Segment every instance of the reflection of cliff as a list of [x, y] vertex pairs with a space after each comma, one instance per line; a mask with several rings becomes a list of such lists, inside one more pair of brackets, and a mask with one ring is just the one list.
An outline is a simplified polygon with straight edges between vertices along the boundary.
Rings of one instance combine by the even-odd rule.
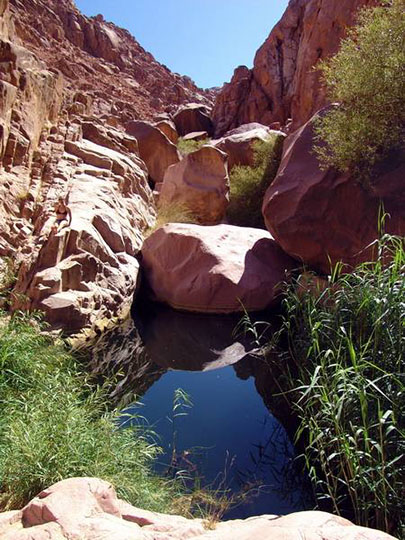
[[167, 371], [154, 364], [146, 352], [138, 331], [132, 319], [128, 319], [122, 325], [104, 333], [93, 346], [90, 364], [90, 368], [93, 374], [102, 378], [107, 377], [112, 380], [110, 397], [115, 404], [127, 405], [133, 402], [136, 396], [141, 396]]
[[283, 389], [282, 381], [283, 375], [280, 363], [270, 355], [266, 356], [256, 355], [251, 355], [234, 365], [234, 369], [238, 377], [243, 380], [247, 380], [250, 377], [254, 377], [256, 390], [262, 398], [265, 405], [269, 412], [275, 416], [283, 426], [287, 432], [291, 440], [294, 440], [296, 430], [298, 426], [297, 420], [293, 415], [286, 397], [282, 395]]
[[245, 340], [233, 334], [241, 315], [231, 316], [204, 314], [193, 314], [177, 311], [159, 304], [148, 304], [146, 308], [134, 308], [134, 317], [147, 352], [154, 362], [163, 368], [176, 370], [199, 371], [218, 368], [234, 364], [247, 355], [254, 347]]

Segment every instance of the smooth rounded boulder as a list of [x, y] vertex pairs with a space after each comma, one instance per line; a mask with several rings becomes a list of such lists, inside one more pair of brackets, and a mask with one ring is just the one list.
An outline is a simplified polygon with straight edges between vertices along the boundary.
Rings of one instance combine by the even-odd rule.
[[164, 119], [166, 120], [159, 120], [155, 125], [159, 130], [163, 132], [166, 136], [173, 144], [177, 145], [178, 139], [179, 137], [174, 123], [169, 119]]
[[213, 133], [213, 125], [209, 115], [209, 109], [204, 105], [196, 103], [189, 103], [179, 108], [173, 117], [173, 121], [180, 136], [188, 135], [188, 133], [206, 131], [210, 137]]
[[166, 171], [169, 166], [179, 162], [180, 158], [176, 147], [160, 129], [147, 122], [139, 121], [132, 121], [127, 124], [126, 129], [127, 133], [136, 138], [138, 144], [140, 157], [145, 162], [150, 178], [156, 183], [162, 182]]
[[250, 228], [243, 228], [229, 225], [205, 226], [171, 223], [155, 231], [145, 242], [142, 249], [142, 266], [154, 299], [181, 310], [208, 313], [229, 313], [243, 311], [260, 311], [277, 303], [281, 283], [287, 278], [287, 272], [298, 266], [295, 260], [284, 253], [267, 231]]
[[189, 211], [195, 221], [204, 225], [213, 225], [223, 221], [229, 201], [229, 181], [226, 154], [211, 146], [204, 146], [198, 150], [185, 156], [179, 163], [168, 168], [164, 177], [163, 183], [160, 187], [159, 205], [162, 207], [179, 206]]
[[283, 157], [276, 177], [265, 194], [262, 209], [267, 228], [283, 249], [292, 256], [314, 269], [328, 275], [337, 262], [343, 262], [348, 270], [359, 263], [375, 259], [377, 253], [376, 240], [379, 236], [379, 214], [382, 207], [386, 213], [385, 232], [405, 236], [405, 192], [403, 188], [403, 179], [405, 171], [405, 152], [399, 152], [392, 156], [376, 168], [370, 185], [363, 184], [347, 174], [343, 174], [330, 169], [322, 170], [313, 149], [314, 140], [313, 125], [317, 114], [308, 123], [287, 138], [284, 144]]
[[240, 127], [227, 133], [220, 139], [212, 142], [214, 146], [224, 152], [228, 155], [228, 166], [230, 171], [235, 166], [254, 166], [254, 146], [257, 141], [267, 141], [272, 140], [275, 144], [281, 144], [285, 137], [284, 133], [270, 129], [266, 126], [256, 123], [251, 123]]

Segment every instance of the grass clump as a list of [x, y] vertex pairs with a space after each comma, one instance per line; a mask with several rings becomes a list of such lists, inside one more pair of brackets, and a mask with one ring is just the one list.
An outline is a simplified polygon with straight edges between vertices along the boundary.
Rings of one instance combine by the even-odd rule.
[[405, 395], [404, 363], [405, 359], [405, 256], [402, 239], [391, 238], [382, 243], [378, 262], [360, 265], [352, 274], [336, 274], [330, 286], [318, 294], [298, 292], [294, 284], [289, 287], [284, 303], [284, 320], [280, 335], [288, 342], [288, 353], [281, 354], [285, 367], [285, 379], [280, 383], [301, 423], [296, 437], [305, 445], [305, 456], [319, 503], [328, 503], [325, 508], [355, 520], [357, 524], [374, 527], [403, 538], [405, 521], [403, 507], [405, 468], [405, 412], [403, 407]]
[[182, 156], [185, 156], [200, 149], [201, 147], [210, 143], [211, 139], [207, 138], [200, 140], [186, 140], [180, 137], [177, 144], [177, 148]]
[[158, 450], [144, 435], [140, 428], [130, 427], [123, 429], [118, 427], [119, 410], [108, 411], [106, 404], [107, 398], [102, 388], [93, 386], [88, 377], [62, 343], [58, 343], [51, 337], [41, 334], [38, 320], [29, 315], [14, 315], [11, 319], [0, 316], [0, 509], [20, 508], [43, 489], [62, 479], [75, 476], [95, 476], [111, 482], [117, 489], [119, 496], [132, 503], [159, 511], [170, 510], [175, 492], [174, 483], [159, 478], [151, 473], [151, 464]]
[[174, 203], [166, 204], [158, 203], [156, 223], [144, 233], [146, 238], [158, 229], [169, 223], [198, 223], [198, 221], [191, 210], [183, 203], [176, 202]]
[[338, 102], [340, 106], [332, 109], [318, 121], [316, 128], [317, 141], [314, 149], [324, 168], [331, 166], [343, 172], [350, 172], [366, 181], [370, 179], [373, 165], [394, 150], [402, 145], [405, 120], [405, 5], [404, 0], [385, 0], [382, 6], [363, 9], [359, 15], [358, 26], [348, 30], [348, 37], [341, 42], [340, 51], [332, 58], [320, 64], [320, 68], [331, 102]]
[[248, 227], [265, 228], [264, 222], [261, 210], [264, 194], [276, 175], [281, 158], [283, 143], [283, 138], [277, 135], [271, 135], [268, 140], [264, 141], [259, 140], [254, 143], [254, 166], [237, 166], [233, 167], [230, 173], [230, 203], [226, 213], [230, 224]]

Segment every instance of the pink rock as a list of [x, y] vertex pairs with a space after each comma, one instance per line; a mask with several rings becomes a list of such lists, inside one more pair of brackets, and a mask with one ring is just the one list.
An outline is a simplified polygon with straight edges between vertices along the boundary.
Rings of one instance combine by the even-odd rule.
[[273, 138], [275, 144], [286, 137], [283, 132], [271, 130], [266, 126], [256, 123], [244, 125], [227, 133], [220, 139], [216, 141], [212, 141], [213, 144], [228, 155], [228, 166], [230, 171], [235, 165], [250, 166], [254, 165], [254, 144], [258, 141], [265, 141]]
[[190, 211], [194, 219], [200, 223], [209, 225], [218, 223], [224, 218], [229, 201], [229, 183], [226, 154], [211, 146], [204, 146], [198, 150], [185, 156], [179, 163], [169, 168], [166, 173], [160, 191], [159, 203], [162, 207], [173, 205], [181, 205]]
[[286, 277], [286, 272], [296, 266], [296, 262], [282, 251], [267, 232], [262, 230], [223, 225], [207, 227], [185, 224], [168, 224], [151, 235], [145, 242], [142, 250], [145, 275], [157, 300], [168, 304], [177, 309], [199, 312], [227, 313], [240, 311], [244, 308], [250, 311], [265, 309], [276, 302], [280, 284]]
[[168, 167], [178, 162], [180, 158], [176, 147], [160, 129], [147, 122], [136, 121], [132, 121], [127, 124], [126, 128], [128, 133], [136, 138], [138, 142], [140, 156], [146, 165], [150, 176], [154, 182], [161, 182]]
[[329, 273], [336, 262], [341, 261], [351, 266], [363, 261], [371, 260], [376, 256], [375, 248], [368, 247], [378, 238], [378, 216], [381, 201], [388, 215], [385, 226], [387, 232], [403, 236], [405, 232], [405, 193], [403, 187], [403, 180], [405, 169], [405, 155], [402, 151], [379, 165], [376, 178], [371, 188], [365, 187], [348, 175], [337, 173], [331, 170], [321, 170], [317, 159], [313, 152], [313, 118], [308, 123], [287, 138], [278, 174], [266, 193], [263, 204], [263, 213], [267, 228], [283, 249], [293, 257], [322, 272]]
[[179, 135], [182, 136], [192, 132], [207, 131], [209, 135], [212, 135], [213, 129], [212, 123], [209, 115], [209, 111], [206, 106], [198, 103], [190, 103], [180, 107], [173, 117], [173, 121], [175, 124]]
[[178, 139], [179, 137], [176, 128], [175, 124], [169, 119], [164, 119], [166, 120], [160, 120], [154, 125], [159, 129], [160, 129], [173, 144], [177, 145]]

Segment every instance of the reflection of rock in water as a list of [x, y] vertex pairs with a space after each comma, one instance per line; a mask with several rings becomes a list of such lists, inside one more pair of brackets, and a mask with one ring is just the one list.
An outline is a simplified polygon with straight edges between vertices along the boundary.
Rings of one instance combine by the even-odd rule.
[[167, 371], [154, 364], [146, 352], [138, 331], [132, 319], [128, 319], [122, 325], [104, 333], [93, 346], [90, 367], [94, 375], [112, 379], [110, 396], [114, 404], [126, 405], [134, 401], [135, 396], [141, 396]]
[[234, 335], [234, 331], [240, 319], [240, 315], [232, 316], [205, 314], [193, 314], [176, 311], [160, 304], [149, 304], [147, 308], [135, 307], [134, 316], [147, 352], [156, 364], [167, 369], [195, 371], [215, 369], [236, 363], [247, 355], [253, 347]]

